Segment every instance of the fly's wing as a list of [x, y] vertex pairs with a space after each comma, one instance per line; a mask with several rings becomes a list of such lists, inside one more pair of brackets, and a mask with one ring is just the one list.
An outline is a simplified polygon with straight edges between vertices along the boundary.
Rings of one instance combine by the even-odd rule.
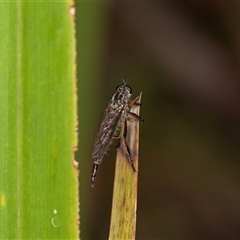
[[114, 110], [107, 108], [106, 109], [104, 113], [98, 130], [96, 134], [93, 146], [92, 153], [92, 158], [94, 159], [98, 159], [100, 160], [104, 155], [108, 149], [118, 125], [119, 120], [121, 116], [123, 108], [122, 107]]

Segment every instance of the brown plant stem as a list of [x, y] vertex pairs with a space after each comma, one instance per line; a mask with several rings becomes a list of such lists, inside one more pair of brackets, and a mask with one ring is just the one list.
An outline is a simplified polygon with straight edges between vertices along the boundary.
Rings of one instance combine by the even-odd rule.
[[[129, 156], [128, 158], [126, 147], [121, 137], [120, 145], [118, 149], [116, 159], [115, 174], [113, 194], [111, 219], [110, 226], [109, 239], [113, 240], [118, 239], [135, 239], [136, 229], [136, 219], [137, 197], [137, 192], [138, 172], [134, 172], [129, 162]], [[139, 147], [139, 121], [133, 117], [129, 117], [127, 121], [127, 138], [126, 138], [132, 157], [134, 166], [138, 171]], [[130, 111], [138, 115], [139, 115], [140, 107], [139, 105], [133, 105]], [[121, 136], [123, 136], [124, 127], [122, 127], [121, 132]], [[140, 93], [139, 104], [141, 99], [141, 95]]]

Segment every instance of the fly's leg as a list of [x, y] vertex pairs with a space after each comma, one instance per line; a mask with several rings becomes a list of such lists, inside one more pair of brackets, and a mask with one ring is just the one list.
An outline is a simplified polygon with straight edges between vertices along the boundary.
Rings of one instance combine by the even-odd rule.
[[120, 145], [120, 137], [121, 139], [120, 135], [118, 136], [115, 135], [113, 138], [113, 139], [117, 139], [118, 141], [118, 143], [116, 147], [118, 149]]
[[120, 143], [120, 138], [116, 147], [116, 149], [118, 149], [120, 145], [121, 141]]
[[133, 163], [133, 161], [131, 153], [126, 139], [127, 135], [127, 120], [125, 120], [124, 124], [123, 139], [125, 146], [127, 150], [127, 151], [129, 162], [134, 172], [138, 172], [137, 171]]
[[91, 186], [94, 187], [96, 177], [98, 170], [99, 164], [100, 166], [101, 161], [98, 160], [100, 159], [96, 159], [94, 162], [92, 170], [92, 171]]
[[[134, 118], [142, 122], [143, 124], [144, 121], [145, 120], [136, 114], [129, 111], [128, 110], [128, 114]], [[136, 102], [139, 100], [139, 96], [136, 97], [136, 98], [132, 100], [129, 104], [129, 108], [130, 107], [134, 105], [138, 105], [141, 106], [141, 104]]]
[[139, 100], [139, 96], [138, 96], [134, 99], [128, 104], [130, 108], [132, 105], [140, 105], [141, 107], [141, 104], [136, 102]]
[[[124, 143], [126, 147], [128, 156], [129, 158], [129, 162], [134, 172], [138, 172], [137, 171], [133, 163], [132, 155], [131, 154], [130, 149], [127, 142], [127, 120], [126, 118], [124, 122], [123, 139]], [[136, 114], [129, 111], [128, 110], [128, 115], [138, 120], [139, 121], [144, 122], [144, 119], [139, 116]], [[141, 104], [136, 102], [139, 100], [139, 96], [137, 97], [129, 103], [129, 107], [131, 107], [133, 105], [137, 105], [141, 106]]]
[[134, 118], [138, 120], [143, 123], [144, 121], [145, 120], [136, 114], [131, 112], [128, 112], [128, 116], [129, 115]]

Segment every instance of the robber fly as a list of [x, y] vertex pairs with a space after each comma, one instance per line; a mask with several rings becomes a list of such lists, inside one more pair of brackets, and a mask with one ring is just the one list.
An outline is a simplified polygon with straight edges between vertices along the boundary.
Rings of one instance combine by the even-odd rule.
[[130, 96], [131, 98], [132, 91], [131, 87], [127, 85], [127, 81], [123, 80], [123, 84], [117, 87], [115, 92], [109, 102], [105, 110], [98, 130], [96, 134], [93, 146], [92, 153], [92, 157], [94, 161], [93, 165], [91, 183], [94, 188], [95, 179], [97, 174], [98, 168], [102, 161], [103, 157], [106, 153], [112, 141], [116, 136], [119, 127], [122, 126], [124, 127], [124, 132], [122, 136], [116, 137], [120, 139], [124, 137], [124, 141], [129, 159], [130, 164], [134, 172], [136, 172], [135, 166], [134, 166], [132, 158], [131, 153], [126, 140], [127, 132], [127, 118], [132, 117], [143, 122], [143, 119], [139, 116], [129, 111], [132, 105], [141, 105], [136, 102], [140, 99], [137, 96], [134, 100], [130, 101]]

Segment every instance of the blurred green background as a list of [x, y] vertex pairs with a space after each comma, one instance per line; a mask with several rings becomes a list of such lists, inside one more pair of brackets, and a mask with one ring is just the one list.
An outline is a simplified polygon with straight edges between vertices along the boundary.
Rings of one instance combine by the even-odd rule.
[[78, 85], [79, 93], [79, 149], [77, 156], [80, 166], [81, 234], [81, 239], [108, 239], [115, 160], [115, 147], [117, 143], [113, 143], [111, 148], [99, 169], [95, 187], [91, 188], [90, 178], [92, 165], [91, 152], [94, 136], [106, 105], [117, 85], [122, 83], [121, 78], [127, 78], [129, 84], [133, 89], [133, 97], [143, 91], [141, 115], [146, 121], [140, 127], [139, 189], [137, 219], [137, 239], [240, 239], [240, 98], [239, 93], [240, 83], [239, 79], [240, 51], [240, 2], [211, 1], [207, 3], [202, 1], [174, 2], [155, 1], [135, 2], [80, 2], [76, 1]]

